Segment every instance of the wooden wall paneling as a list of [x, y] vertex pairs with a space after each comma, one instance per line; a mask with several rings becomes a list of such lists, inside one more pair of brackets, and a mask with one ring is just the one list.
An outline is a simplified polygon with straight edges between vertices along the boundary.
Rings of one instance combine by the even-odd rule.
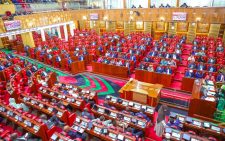
[[217, 38], [219, 34], [220, 30], [220, 28], [221, 24], [211, 24], [210, 27], [209, 33], [209, 37], [212, 37]]
[[144, 22], [144, 33], [150, 33], [151, 35], [152, 29], [152, 22], [148, 21]]
[[129, 23], [130, 27], [130, 33], [132, 33], [136, 31], [135, 24], [136, 26], [136, 22], [133, 21]]
[[85, 29], [85, 21], [83, 20], [79, 20], [79, 29]]
[[196, 27], [197, 27], [196, 23], [189, 23], [189, 26], [187, 36], [187, 41], [188, 43], [192, 43], [192, 42], [196, 35]]
[[176, 27], [176, 34], [182, 36], [184, 35], [187, 36], [188, 29], [189, 23], [187, 22], [177, 22]]
[[208, 35], [210, 28], [210, 24], [208, 23], [197, 22], [196, 32], [196, 36], [208, 36]]
[[129, 22], [124, 22], [124, 35], [126, 36], [130, 34], [130, 26]]
[[116, 22], [114, 21], [107, 21], [106, 24], [106, 31], [109, 32], [115, 32], [116, 30]]
[[168, 30], [168, 34], [171, 35], [176, 35], [176, 28], [177, 30], [176, 26], [177, 28], [177, 23], [175, 22], [170, 22], [169, 25]]
[[225, 44], [225, 31], [224, 29], [223, 40], [224, 46]]

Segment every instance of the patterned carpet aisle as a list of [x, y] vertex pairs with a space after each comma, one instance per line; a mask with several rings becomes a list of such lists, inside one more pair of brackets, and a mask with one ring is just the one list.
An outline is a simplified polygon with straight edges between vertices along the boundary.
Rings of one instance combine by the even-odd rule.
[[95, 91], [99, 93], [98, 94], [99, 98], [103, 99], [107, 95], [119, 96], [118, 90], [127, 82], [122, 80], [109, 77], [102, 76], [90, 73], [83, 73], [75, 75], [70, 74], [52, 67], [36, 60], [32, 59], [28, 57], [16, 54], [15, 54], [11, 51], [4, 49], [0, 51], [4, 51], [6, 53], [12, 53], [16, 56], [20, 57], [20, 58], [30, 62], [30, 63], [34, 64], [38, 66], [38, 68], [46, 68], [47, 71], [52, 71], [56, 73], [57, 73], [59, 82], [68, 83], [84, 88], [90, 89]]

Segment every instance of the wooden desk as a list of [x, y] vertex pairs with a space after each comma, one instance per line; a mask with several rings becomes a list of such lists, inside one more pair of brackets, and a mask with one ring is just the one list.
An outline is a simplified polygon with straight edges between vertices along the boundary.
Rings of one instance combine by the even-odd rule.
[[[96, 122], [93, 123], [93, 126], [90, 130], [87, 126], [89, 122], [91, 121], [89, 120], [79, 116], [77, 116], [75, 121], [74, 122], [72, 127], [71, 128], [71, 129], [76, 131], [76, 126], [77, 126], [83, 129], [87, 133], [90, 135], [94, 136], [102, 140], [107, 141], [112, 141], [116, 139], [117, 139], [117, 136], [120, 135], [124, 136], [125, 139], [124, 140], [128, 139], [130, 141], [134, 141], [137, 139], [133, 136], [130, 136], [125, 134], [125, 133], [118, 131], [113, 130], [108, 127], [107, 127], [103, 125], [101, 125]], [[103, 134], [104, 133], [99, 132], [96, 130], [97, 128], [102, 130], [103, 129], [107, 129], [107, 133]], [[116, 135], [116, 138], [114, 139], [111, 137], [110, 138], [110, 133]], [[86, 126], [84, 126], [85, 124]]]
[[130, 100], [144, 104], [154, 107], [157, 105], [160, 97], [160, 91], [163, 86], [159, 84], [153, 84], [137, 81], [139, 80], [132, 79], [126, 83], [119, 91], [121, 99], [122, 98], [128, 100]]
[[[123, 99], [111, 96], [107, 96], [106, 99], [107, 100], [109, 101], [108, 104], [117, 108], [117, 109], [124, 110], [128, 107], [130, 111], [137, 113], [135, 112], [140, 112], [140, 109], [144, 108], [145, 109], [145, 113], [151, 120], [152, 122], [154, 119], [154, 113], [155, 109], [156, 108], [152, 107], [138, 103], [132, 102], [134, 104], [130, 105], [129, 103], [131, 103], [130, 101]], [[118, 101], [118, 99], [122, 100], [120, 104]]]
[[37, 110], [50, 116], [53, 116], [52, 110], [55, 109], [58, 111], [56, 115], [60, 120], [68, 124], [69, 124], [69, 119], [68, 119], [70, 116], [68, 111], [66, 110], [60, 109], [60, 108], [40, 100], [24, 94], [21, 94], [21, 97], [19, 101]]
[[55, 140], [60, 141], [58, 140], [67, 141], [73, 141], [73, 140], [66, 136], [60, 133], [56, 132], [54, 133], [53, 134], [50, 138], [50, 141], [57, 141]]
[[[141, 130], [144, 132], [145, 132], [150, 129], [148, 129], [150, 125], [150, 123], [149, 123], [144, 119], [143, 119], [136, 117], [123, 113], [120, 112], [120, 111], [109, 109], [99, 105], [94, 105], [92, 109], [93, 114], [99, 117], [103, 115], [107, 119], [109, 119], [113, 120], [119, 118], [119, 115], [123, 117], [124, 118], [119, 120], [122, 121], [126, 123], [130, 126], [136, 129]], [[132, 120], [134, 120], [135, 118], [136, 123], [133, 123]], [[140, 120], [140, 124], [141, 124], [143, 125], [138, 125]], [[129, 119], [129, 121], [125, 119], [125, 118]], [[105, 112], [108, 111], [109, 111], [109, 113]]]
[[[190, 130], [195, 132], [198, 136], [208, 137], [212, 136], [221, 141], [223, 141], [225, 138], [225, 134], [222, 130], [224, 127], [225, 129], [225, 127], [221, 126], [218, 124], [203, 120], [199, 119], [186, 116], [183, 116], [175, 113], [180, 121], [180, 116], [183, 120], [184, 119], [181, 123], [183, 126], [183, 131], [190, 131]], [[217, 127], [221, 130], [218, 132], [215, 130], [213, 130], [212, 126]], [[208, 123], [209, 125], [209, 127], [204, 126], [204, 123]]]
[[119, 66], [104, 64], [102, 63], [92, 62], [92, 68], [94, 73], [97, 73], [109, 75], [118, 77], [127, 78], [128, 78], [128, 69], [127, 67]]
[[44, 89], [37, 91], [42, 94], [43, 97], [49, 98], [53, 98], [57, 100], [58, 101], [62, 101], [62, 102], [65, 106], [70, 105], [72, 106], [70, 107], [74, 107], [72, 108], [83, 110], [85, 105], [85, 101], [78, 97], [79, 98], [76, 98], [70, 95], [66, 95], [59, 92], [53, 91], [52, 89], [46, 88], [42, 88]]
[[[16, 124], [29, 132], [39, 137], [44, 141], [48, 141], [47, 131], [48, 129], [46, 125], [28, 117], [27, 117], [22, 113], [20, 113], [16, 110], [5, 104], [2, 103], [4, 102], [0, 102], [0, 107], [4, 107], [5, 109], [5, 111], [1, 111], [0, 114], [1, 115], [5, 118]], [[31, 123], [31, 127], [26, 125], [24, 122], [25, 121], [29, 121]], [[7, 111], [11, 111], [12, 115], [9, 115]], [[20, 117], [22, 121], [20, 121], [15, 117]]]
[[84, 61], [75, 61], [77, 62], [72, 62], [71, 65], [71, 73], [74, 74], [82, 72], [86, 71], [85, 70], [85, 65]]
[[183, 77], [182, 80], [182, 88], [181, 89], [185, 91], [192, 92], [195, 79], [193, 78]]
[[[166, 128], [164, 133], [163, 135], [163, 139], [169, 140], [172, 141], [184, 141], [186, 140], [182, 137], [185, 135], [190, 137], [190, 141], [191, 139], [195, 139], [199, 141], [209, 141], [208, 139], [197, 135], [190, 134], [190, 133], [177, 130], [170, 128], [171, 129], [171, 133], [166, 133], [166, 130], [169, 128]], [[181, 137], [176, 137], [175, 138], [174, 133], [178, 135], [179, 136]], [[169, 134], [170, 135], [169, 139], [166, 134]]]
[[150, 72], [145, 70], [136, 69], [135, 72], [135, 79], [137, 79], [137, 80], [149, 83], [157, 84], [161, 84], [166, 87], [170, 87], [172, 79], [172, 76], [167, 74], [163, 74], [154, 72]]

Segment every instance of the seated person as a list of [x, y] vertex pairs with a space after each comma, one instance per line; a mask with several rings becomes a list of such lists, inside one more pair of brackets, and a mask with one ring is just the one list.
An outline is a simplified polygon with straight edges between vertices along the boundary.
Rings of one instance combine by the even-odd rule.
[[26, 75], [29, 77], [33, 76], [32, 75], [32, 73], [29, 69], [27, 70], [26, 71]]
[[129, 135], [137, 137], [136, 138], [136, 140], [139, 140], [139, 138], [143, 138], [144, 136], [144, 135], [143, 131], [139, 130], [134, 128], [128, 127], [126, 131], [124, 132]]
[[216, 72], [218, 70], [214, 67], [216, 66], [211, 65], [208, 67], [208, 71], [211, 72]]
[[211, 74], [213, 73], [209, 73], [205, 76], [205, 80], [211, 81], [215, 82], [215, 77]]
[[208, 61], [209, 64], [215, 64], [216, 63], [216, 59], [214, 58], [209, 58]]
[[200, 50], [204, 51], [207, 50], [207, 47], [204, 45], [200, 47]]
[[197, 71], [195, 75], [196, 78], [199, 79], [203, 78], [204, 75], [202, 71]]
[[181, 130], [181, 127], [179, 125], [181, 124], [178, 118], [177, 119], [177, 115], [173, 115], [169, 117], [169, 122], [168, 120], [167, 126], [168, 126], [175, 129], [180, 130]]
[[192, 62], [188, 64], [188, 68], [192, 69], [196, 69], [196, 64], [193, 62]]
[[36, 72], [38, 69], [34, 64], [31, 68], [32, 73], [33, 72]]
[[103, 104], [103, 106], [107, 108], [111, 108], [112, 107], [108, 104], [108, 100], [105, 100]]
[[188, 57], [188, 61], [191, 62], [195, 62], [195, 58], [194, 55], [192, 55]]
[[153, 57], [157, 56], [157, 52], [155, 51], [151, 51], [149, 54], [149, 56]]
[[185, 73], [185, 77], [191, 78], [194, 77], [194, 73], [193, 70], [187, 70]]
[[63, 134], [65, 134], [65, 135], [70, 137], [72, 139], [81, 138], [82, 140], [82, 141], [86, 140], [87, 136], [87, 134], [85, 132], [83, 133], [78, 132], [72, 129], [68, 126], [64, 126], [63, 130]]
[[83, 112], [81, 114], [82, 117], [89, 119], [92, 119], [90, 120], [94, 119], [94, 117], [90, 112], [89, 113], [87, 108], [86, 108], [84, 108]]
[[196, 50], [194, 51], [198, 50], [198, 46], [197, 45], [193, 45], [192, 48], [192, 50]]
[[142, 63], [140, 63], [139, 69], [144, 70], [145, 70], [145, 65]]
[[219, 82], [224, 82], [225, 80], [225, 78], [223, 77], [225, 77], [222, 72], [218, 72], [220, 73], [217, 75], [216, 81]]
[[134, 116], [135, 114], [128, 108], [130, 107], [126, 107], [126, 109], [121, 112], [123, 113]]
[[4, 70], [5, 69], [4, 65], [0, 64], [0, 71]]
[[53, 116], [48, 120], [46, 115], [44, 114], [43, 113], [40, 117], [41, 121], [47, 125], [48, 129], [52, 128], [54, 126], [60, 126], [61, 127], [65, 125], [65, 123], [61, 122], [57, 116], [56, 115], [56, 111], [58, 110], [53, 109], [54, 114], [53, 115]]
[[151, 58], [147, 57], [145, 57], [144, 60], [146, 62], [154, 62]]
[[221, 44], [216, 48], [216, 52], [224, 52], [224, 48]]
[[147, 68], [147, 71], [152, 72], [154, 72], [154, 68], [153, 65], [150, 64]]
[[206, 56], [205, 52], [201, 50], [201, 51], [197, 53], [197, 55], [202, 56]]
[[163, 73], [164, 72], [164, 68], [162, 66], [158, 66], [156, 70], [157, 73]]
[[206, 69], [206, 67], [202, 62], [197, 65], [197, 70], [200, 70], [201, 71]]
[[140, 117], [148, 121], [149, 123], [150, 119], [145, 113], [145, 111], [146, 110], [142, 109], [139, 111], [141, 112], [135, 113], [135, 116]]
[[168, 63], [168, 61], [164, 59], [163, 58], [160, 62], [160, 65], [166, 66]]
[[166, 74], [170, 74], [168, 75], [172, 74], [172, 69], [170, 67], [166, 67], [164, 70], [165, 75]]
[[92, 127], [92, 123], [95, 122], [96, 122], [101, 125], [108, 126], [112, 123], [112, 120], [105, 120], [105, 117], [104, 116], [100, 116], [99, 118], [94, 119], [91, 121], [91, 125], [88, 126]]
[[171, 66], [176, 66], [176, 61], [175, 61], [172, 59], [171, 58], [168, 62], [168, 65]]
[[171, 58], [171, 54], [167, 53], [166, 53], [164, 57], [164, 58], [168, 59]]
[[203, 56], [199, 56], [198, 61], [198, 62], [202, 62], [205, 63], [205, 58], [204, 60]]
[[181, 54], [181, 52], [182, 54], [181, 49], [176, 48], [175, 51], [176, 54]]

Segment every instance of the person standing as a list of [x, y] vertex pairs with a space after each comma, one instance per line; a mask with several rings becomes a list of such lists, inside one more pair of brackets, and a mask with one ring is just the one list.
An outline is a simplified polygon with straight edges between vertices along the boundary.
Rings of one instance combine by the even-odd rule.
[[154, 129], [156, 133], [157, 136], [162, 137], [164, 130], [164, 126], [166, 126], [165, 118], [168, 107], [166, 105], [162, 105], [159, 109], [158, 112], [158, 116], [156, 122], [155, 128]]

